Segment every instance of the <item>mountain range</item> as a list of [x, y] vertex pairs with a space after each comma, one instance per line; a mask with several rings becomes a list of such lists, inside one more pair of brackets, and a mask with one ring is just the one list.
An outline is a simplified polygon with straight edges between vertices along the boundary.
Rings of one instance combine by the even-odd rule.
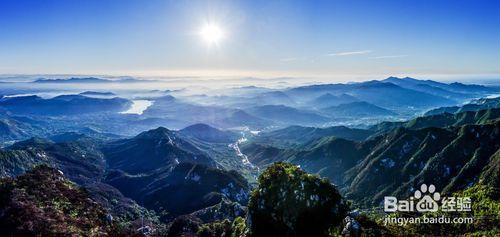
[[49, 99], [45, 99], [38, 96], [29, 96], [9, 97], [0, 99], [0, 107], [13, 114], [20, 115], [72, 115], [92, 113], [115, 113], [127, 110], [132, 104], [129, 100], [117, 97], [113, 98], [93, 98], [80, 95], [61, 95]]
[[[269, 136], [264, 135], [268, 140], [261, 142], [257, 139], [243, 146], [242, 151], [250, 156], [249, 160], [262, 167], [266, 167], [274, 162], [285, 161], [298, 165], [305, 170], [328, 178], [334, 183], [340, 186], [348, 198], [354, 199], [360, 205], [370, 206], [377, 205], [383, 196], [393, 195], [402, 197], [409, 195], [410, 188], [422, 183], [433, 183], [441, 190], [448, 193], [463, 189], [490, 174], [488, 178], [494, 183], [498, 182], [498, 175], [491, 176], [493, 167], [488, 168], [489, 165], [497, 163], [498, 155], [499, 115], [498, 108], [473, 112], [463, 112], [455, 115], [447, 114], [420, 117], [404, 123], [400, 123], [387, 129], [383, 126], [372, 127], [374, 134], [364, 141], [354, 141], [332, 136], [323, 136], [297, 146], [271, 146], [283, 142], [283, 135]], [[443, 174], [437, 181], [434, 174]], [[381, 129], [386, 132], [380, 132], [376, 129]]]
[[334, 95], [330, 93], [326, 93], [307, 103], [313, 106], [320, 108], [323, 108], [340, 105], [341, 104], [346, 104], [359, 101], [360, 100], [355, 97], [344, 93], [339, 95]]
[[373, 134], [373, 131], [364, 129], [358, 129], [341, 126], [336, 126], [323, 128], [295, 126], [288, 127], [267, 132], [262, 132], [257, 136], [250, 138], [251, 142], [255, 143], [271, 145], [279, 147], [293, 147], [299, 145], [303, 145], [313, 140], [319, 139], [319, 138], [332, 136], [356, 141], [360, 141], [364, 140]]
[[425, 113], [425, 115], [434, 115], [444, 113], [457, 113], [467, 111], [475, 111], [487, 109], [492, 108], [496, 108], [500, 107], [500, 97], [495, 97], [497, 98], [489, 98], [475, 99], [464, 105], [460, 106], [442, 107], [430, 110]]
[[[162, 126], [178, 129], [198, 123], [202, 123], [221, 128], [230, 129], [241, 127], [248, 127], [253, 130], [263, 130], [273, 127], [283, 128], [294, 125], [322, 127], [336, 125], [362, 126], [371, 125], [387, 119], [394, 120], [406, 120], [439, 107], [450, 112], [475, 98], [485, 97], [497, 93], [499, 88], [474, 85], [447, 83], [409, 78], [397, 78], [391, 77], [384, 80], [342, 84], [324, 84], [275, 89], [256, 87], [249, 87], [215, 90], [211, 93], [190, 95], [186, 89], [170, 90], [166, 93], [139, 91], [123, 93], [118, 91], [94, 89], [67, 95], [49, 97], [27, 96], [41, 91], [36, 90], [31, 92], [25, 89], [0, 89], [0, 94], [5, 95], [0, 100], [0, 111], [22, 116], [32, 116], [35, 121], [37, 116], [50, 115], [52, 120], [49, 126], [54, 127], [59, 126], [61, 131], [67, 130], [70, 124], [90, 126], [105, 133], [116, 133], [129, 136], [138, 132]], [[97, 81], [119, 81], [107, 79], [90, 77], [91, 78], [47, 79], [42, 80], [70, 82], [77, 81], [84, 85]], [[148, 106], [138, 114], [117, 114], [137, 105], [134, 100], [148, 100]], [[11, 138], [24, 136], [5, 136], [4, 143]], [[15, 123], [11, 122], [10, 126], [14, 132]], [[103, 88], [107, 88], [107, 83], [101, 83]], [[471, 101], [470, 110], [475, 106]], [[119, 128], [126, 125], [129, 129]], [[117, 120], [121, 123], [111, 123]], [[43, 87], [42, 92], [48, 90]], [[41, 84], [50, 82], [35, 83]]]
[[[223, 202], [227, 203], [236, 202], [245, 203], [248, 197], [249, 187], [247, 182], [239, 173], [216, 168], [217, 163], [188, 141], [180, 138], [178, 132], [171, 131], [164, 128], [160, 128], [144, 132], [131, 139], [121, 139], [109, 142], [95, 139], [81, 135], [63, 139], [59, 143], [43, 139], [33, 139], [16, 143], [1, 151], [0, 170], [1, 177], [13, 177], [24, 173], [37, 165], [46, 164], [60, 169], [71, 180], [97, 193], [104, 199], [102, 205], [113, 206], [112, 209], [121, 209], [114, 214], [129, 215], [134, 212], [130, 210], [135, 204], [126, 198], [130, 198], [154, 210], [160, 211], [167, 207], [168, 214], [162, 218], [169, 218], [203, 209]], [[104, 197], [122, 201], [111, 205], [109, 200]], [[165, 200], [171, 200], [166, 203], [158, 203], [158, 199]], [[184, 202], [190, 198], [191, 202]]]
[[301, 110], [286, 106], [282, 105], [265, 105], [261, 106], [253, 107], [247, 110], [249, 114], [269, 120], [276, 121], [281, 123], [290, 124], [299, 124], [303, 125], [320, 123], [328, 121], [328, 118], [312, 112]]
[[369, 103], [362, 101], [360, 102], [353, 102], [324, 108], [322, 111], [334, 117], [354, 117], [356, 118], [365, 117], [392, 116], [397, 114], [391, 111]]
[[[241, 236], [248, 234], [264, 236], [269, 232], [279, 236], [330, 236], [338, 234], [385, 236], [416, 234], [415, 228], [426, 234], [446, 233], [463, 234], [475, 232], [484, 234], [488, 227], [495, 237], [495, 223], [491, 213], [497, 216], [500, 158], [500, 111], [498, 98], [490, 98], [498, 89], [485, 86], [391, 77], [384, 80], [355, 83], [310, 85], [280, 89], [253, 87], [214, 90], [214, 94], [192, 95], [183, 90], [171, 90], [167, 93], [130, 91], [99, 90], [52, 97], [6, 93], [0, 101], [0, 226], [9, 236], [42, 234], [49, 235], [83, 235], [96, 230], [96, 235], [147, 236]], [[377, 218], [384, 217], [378, 211], [385, 196], [410, 197], [421, 183], [432, 184], [445, 196], [465, 194], [473, 196], [473, 211], [464, 215], [485, 216], [466, 229], [436, 225], [431, 228], [382, 226]], [[144, 100], [150, 101], [140, 114], [120, 113]], [[73, 78], [64, 80], [91, 84], [104, 79], [96, 78]], [[31, 84], [59, 83], [59, 79], [43, 81]]]
[[76, 77], [72, 77], [74, 78], [56, 79], [47, 79], [41, 78], [33, 81], [33, 83], [46, 83], [65, 84], [69, 83], [73, 84], [92, 83], [129, 83], [146, 82], [150, 82], [150, 80], [141, 80], [137, 79], [129, 78], [114, 80], [105, 79], [93, 77], [81, 77], [83, 78]]

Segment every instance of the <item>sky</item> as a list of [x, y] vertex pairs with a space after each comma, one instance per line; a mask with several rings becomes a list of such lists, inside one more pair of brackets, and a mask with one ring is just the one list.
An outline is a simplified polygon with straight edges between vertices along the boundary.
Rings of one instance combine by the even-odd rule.
[[[93, 74], [145, 76], [235, 76], [258, 77], [344, 77], [419, 76], [483, 78], [500, 78], [500, 1], [473, 0], [465, 1], [418, 0], [378, 1], [331, 1], [295, 0], [210, 1], [182, 0], [175, 1], [141, 0], [0, 0], [0, 74]], [[209, 42], [203, 33], [206, 25], [216, 26], [219, 33], [217, 42]]]

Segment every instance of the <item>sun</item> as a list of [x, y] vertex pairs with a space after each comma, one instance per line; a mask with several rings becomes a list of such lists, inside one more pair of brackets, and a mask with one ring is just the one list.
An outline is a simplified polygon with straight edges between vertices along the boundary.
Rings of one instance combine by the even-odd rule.
[[200, 34], [201, 36], [207, 43], [212, 44], [218, 45], [225, 35], [224, 36], [224, 31], [216, 24], [211, 23], [204, 25], [201, 29]]

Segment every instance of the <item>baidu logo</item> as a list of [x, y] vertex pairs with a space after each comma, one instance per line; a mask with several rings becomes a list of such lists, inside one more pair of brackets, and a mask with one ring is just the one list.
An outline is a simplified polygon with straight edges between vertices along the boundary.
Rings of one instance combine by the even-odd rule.
[[420, 188], [420, 190], [415, 191], [414, 196], [416, 200], [420, 199], [416, 204], [416, 208], [418, 212], [429, 212], [429, 211], [433, 212], [438, 210], [439, 206], [438, 201], [439, 201], [441, 197], [439, 192], [435, 192], [435, 186], [431, 184], [428, 188], [426, 184], [422, 184]]
[[436, 187], [432, 184], [428, 185], [422, 184], [419, 189], [414, 192], [413, 196], [406, 200], [399, 200], [395, 197], [391, 196], [386, 196], [384, 199], [384, 212], [394, 212], [398, 211], [403, 212], [435, 212], [439, 210], [446, 211], [470, 211], [471, 205], [471, 201], [470, 197], [442, 197], [440, 193], [436, 191]]

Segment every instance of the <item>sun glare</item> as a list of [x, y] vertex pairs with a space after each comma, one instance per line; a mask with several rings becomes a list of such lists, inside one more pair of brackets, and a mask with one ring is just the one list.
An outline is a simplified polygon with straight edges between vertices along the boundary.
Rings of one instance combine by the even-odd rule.
[[214, 44], [218, 45], [220, 41], [224, 38], [224, 34], [223, 30], [217, 25], [215, 24], [205, 24], [207, 25], [203, 26], [200, 32], [200, 34], [205, 41], [210, 44]]

